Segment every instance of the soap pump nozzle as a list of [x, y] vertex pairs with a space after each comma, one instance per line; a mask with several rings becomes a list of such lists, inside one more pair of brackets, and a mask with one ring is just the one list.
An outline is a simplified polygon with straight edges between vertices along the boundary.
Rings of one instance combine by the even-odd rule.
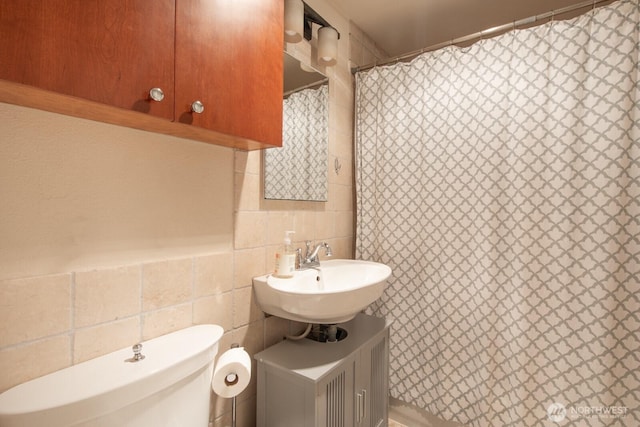
[[[290, 246], [292, 242], [291, 238], [291, 234], [295, 234], [295, 231], [285, 231], [285, 235], [284, 242], [285, 245]], [[289, 249], [291, 248], [286, 248]]]

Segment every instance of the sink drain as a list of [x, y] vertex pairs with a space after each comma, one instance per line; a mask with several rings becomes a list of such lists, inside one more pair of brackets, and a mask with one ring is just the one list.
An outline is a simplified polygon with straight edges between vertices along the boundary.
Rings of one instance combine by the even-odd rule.
[[322, 343], [326, 342], [331, 343], [340, 341], [346, 338], [348, 334], [347, 330], [344, 329], [333, 324], [328, 325], [322, 324], [314, 324], [311, 331], [306, 338]]

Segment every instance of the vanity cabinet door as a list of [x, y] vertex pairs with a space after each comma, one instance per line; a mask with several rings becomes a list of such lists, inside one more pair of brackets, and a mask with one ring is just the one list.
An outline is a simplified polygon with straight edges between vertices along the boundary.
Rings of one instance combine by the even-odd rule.
[[279, 0], [176, 0], [176, 121], [276, 146], [282, 146], [283, 34], [283, 2]]
[[[174, 111], [174, 28], [175, 0], [0, 0], [0, 79], [6, 80], [129, 110], [133, 110], [172, 120]], [[151, 88], [160, 88], [164, 93], [164, 100], [160, 102], [150, 101], [149, 96]]]
[[388, 417], [388, 389], [389, 361], [388, 357], [389, 347], [389, 329], [387, 328], [377, 335], [375, 339], [362, 347], [359, 353], [356, 375], [354, 414], [354, 426], [369, 427], [378, 427], [386, 425]]
[[354, 403], [355, 393], [354, 387], [357, 364], [355, 358], [353, 357], [347, 359], [333, 369], [331, 373], [324, 378], [316, 385], [315, 396], [317, 404], [314, 426], [341, 427], [351, 426], [356, 408]]

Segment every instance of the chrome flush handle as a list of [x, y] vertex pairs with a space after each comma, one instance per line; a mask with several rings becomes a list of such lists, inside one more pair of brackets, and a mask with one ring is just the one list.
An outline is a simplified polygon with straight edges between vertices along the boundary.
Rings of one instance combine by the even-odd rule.
[[126, 360], [126, 362], [129, 362], [134, 363], [142, 360], [146, 357], [141, 353], [142, 349], [142, 343], [138, 343], [131, 347], [134, 354], [132, 358]]

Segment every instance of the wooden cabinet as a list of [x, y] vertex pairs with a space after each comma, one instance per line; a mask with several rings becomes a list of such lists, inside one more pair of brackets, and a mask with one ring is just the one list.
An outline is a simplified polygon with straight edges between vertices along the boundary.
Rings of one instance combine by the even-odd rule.
[[284, 341], [255, 355], [258, 362], [257, 373], [257, 427], [376, 427], [387, 426], [388, 412], [388, 374], [389, 324], [382, 319], [360, 314], [355, 319], [340, 326], [349, 332], [347, 338], [336, 343], [320, 343], [306, 339], [298, 342]]
[[[225, 133], [280, 146], [282, 139], [282, 114], [283, 72], [282, 56], [283, 48], [283, 1], [268, 0], [177, 0], [176, 29], [176, 119], [183, 123], [189, 123]], [[203, 114], [194, 114], [190, 112], [191, 103], [199, 99], [204, 106]]]
[[[139, 111], [172, 120], [174, 116], [173, 100], [174, 82], [174, 32], [175, 0], [111, 0], [107, 1], [89, 0], [1, 0], [0, 5], [0, 49], [1, 55], [0, 78], [6, 80], [125, 109]], [[154, 102], [149, 100], [149, 90], [158, 86], [164, 91], [167, 102]]]
[[[0, 0], [0, 102], [6, 102], [228, 146], [250, 149], [281, 145], [282, 92], [283, 2], [279, 0], [25, 0]], [[150, 99], [149, 93], [152, 88], [161, 88], [165, 98], [158, 102]], [[199, 100], [205, 108], [201, 114], [191, 112], [191, 104]]]

